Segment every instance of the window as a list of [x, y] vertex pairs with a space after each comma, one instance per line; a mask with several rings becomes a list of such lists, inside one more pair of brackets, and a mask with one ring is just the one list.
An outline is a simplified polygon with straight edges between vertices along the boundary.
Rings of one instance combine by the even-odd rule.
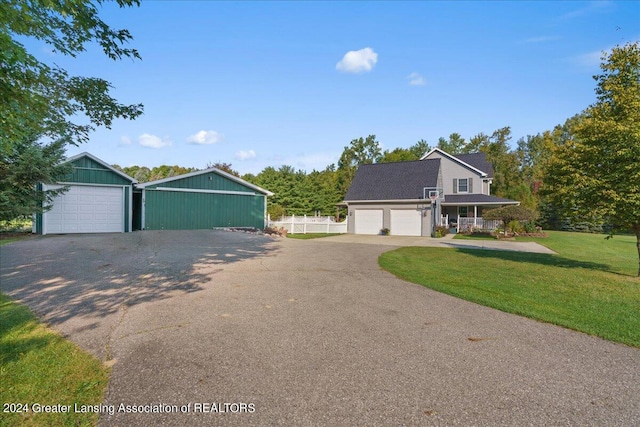
[[459, 206], [458, 209], [458, 216], [460, 217], [464, 217], [464, 218], [468, 217], [468, 207], [466, 206]]
[[468, 186], [468, 179], [464, 178], [466, 179], [458, 179], [458, 192], [461, 193], [466, 193], [469, 191]]

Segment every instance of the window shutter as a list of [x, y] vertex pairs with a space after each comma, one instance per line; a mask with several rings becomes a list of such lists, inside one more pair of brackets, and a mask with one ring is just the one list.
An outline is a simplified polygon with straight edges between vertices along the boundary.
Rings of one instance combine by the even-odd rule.
[[472, 183], [472, 178], [468, 178], [468, 193], [472, 193], [473, 192]]
[[458, 191], [458, 179], [453, 179], [453, 194], [456, 194]]

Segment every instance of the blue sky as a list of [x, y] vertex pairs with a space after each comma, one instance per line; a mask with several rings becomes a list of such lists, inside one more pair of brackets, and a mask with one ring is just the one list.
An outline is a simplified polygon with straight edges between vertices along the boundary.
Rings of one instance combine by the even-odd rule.
[[141, 7], [121, 9], [109, 4], [102, 6], [101, 17], [114, 28], [128, 28], [134, 38], [131, 44], [142, 55], [142, 61], [110, 61], [93, 45], [76, 59], [47, 54], [46, 45], [39, 46], [41, 56], [67, 69], [72, 74], [105, 78], [114, 85], [113, 94], [122, 103], [144, 103], [145, 114], [135, 121], [117, 120], [110, 129], [97, 129], [88, 144], [68, 149], [68, 157], [86, 150], [108, 162], [128, 166], [136, 164], [151, 167], [166, 164], [204, 168], [208, 162], [226, 162], [242, 173], [257, 173], [267, 166], [289, 165], [309, 172], [336, 163], [344, 147], [353, 139], [375, 133], [383, 148], [408, 147], [423, 138], [434, 146], [439, 138], [457, 132], [467, 139], [480, 132], [489, 134], [500, 127], [511, 126], [514, 146], [518, 138], [547, 130], [586, 108], [595, 99], [593, 75], [599, 72], [601, 50], [640, 39], [640, 1], [573, 2], [569, 1], [411, 2], [177, 2], [143, 1]]

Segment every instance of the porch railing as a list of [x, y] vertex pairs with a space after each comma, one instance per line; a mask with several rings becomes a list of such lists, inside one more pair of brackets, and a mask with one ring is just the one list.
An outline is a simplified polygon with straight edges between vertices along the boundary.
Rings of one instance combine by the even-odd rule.
[[455, 227], [458, 233], [471, 230], [494, 230], [502, 228], [503, 224], [501, 220], [486, 220], [481, 217], [465, 217], [451, 218], [447, 215], [442, 215], [437, 225], [444, 226], [448, 228]]
[[498, 229], [502, 227], [502, 220], [486, 220], [481, 217], [459, 217], [457, 225], [457, 231], [461, 232], [473, 230], [494, 230]]

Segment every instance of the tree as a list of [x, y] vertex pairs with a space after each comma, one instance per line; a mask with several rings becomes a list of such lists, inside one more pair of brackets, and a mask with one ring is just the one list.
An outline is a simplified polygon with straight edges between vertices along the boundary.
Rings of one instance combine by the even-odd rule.
[[448, 140], [442, 137], [439, 138], [437, 148], [442, 150], [451, 155], [460, 154], [464, 152], [467, 143], [461, 135], [457, 133], [452, 133]]
[[[90, 0], [61, 0], [57, 1], [0, 1], [0, 101], [0, 150], [4, 153], [24, 152], [27, 147], [30, 156], [41, 160], [40, 167], [52, 167], [58, 152], [57, 147], [63, 150], [66, 144], [77, 145], [87, 141], [89, 133], [97, 126], [110, 127], [115, 118], [134, 119], [142, 113], [142, 104], [126, 105], [118, 103], [110, 94], [111, 85], [101, 78], [70, 76], [67, 71], [55, 65], [47, 65], [28, 52], [20, 41], [24, 38], [35, 38], [51, 46], [56, 53], [73, 57], [84, 51], [87, 44], [96, 42], [108, 57], [115, 60], [125, 58], [141, 58], [136, 50], [123, 47], [132, 38], [127, 30], [113, 30], [99, 18], [96, 6]], [[28, 180], [19, 182], [22, 187], [5, 188], [4, 199], [22, 200], [23, 195], [31, 192], [37, 182]], [[21, 174], [19, 163], [2, 163], [1, 169], [13, 177]], [[138, 0], [116, 0], [120, 7], [139, 5]], [[43, 171], [42, 176], [56, 177], [56, 169]], [[56, 141], [51, 144], [34, 142], [34, 134], [46, 141]], [[39, 174], [31, 174], [32, 179]]]
[[57, 182], [72, 171], [69, 164], [62, 164], [64, 157], [64, 141], [60, 140], [44, 145], [37, 142], [39, 137], [35, 136], [21, 141], [16, 141], [6, 150], [0, 150], [0, 221], [9, 221], [21, 217], [28, 217], [34, 213], [40, 213], [49, 208], [54, 197], [67, 189], [63, 188], [55, 190], [38, 191], [35, 184], [41, 182]]
[[386, 150], [383, 153], [379, 161], [381, 163], [408, 161], [412, 161], [419, 160], [424, 155], [432, 149], [430, 147], [426, 140], [421, 139], [414, 145], [408, 148], [396, 148], [392, 151]]
[[515, 152], [511, 151], [509, 144], [511, 137], [511, 129], [507, 126], [494, 131], [491, 136], [481, 133], [471, 138], [468, 144], [464, 146], [464, 153], [484, 152], [488, 161], [492, 163], [494, 170], [494, 176], [491, 188], [493, 193], [500, 197], [509, 198], [519, 200], [524, 200], [529, 204], [532, 199], [530, 192], [527, 187], [522, 185], [523, 181], [520, 171], [518, 158]]
[[[110, 126], [115, 118], [134, 118], [142, 113], [142, 105], [122, 105], [109, 95], [111, 84], [99, 78], [71, 76], [63, 69], [43, 63], [25, 49], [16, 37], [28, 37], [43, 41], [54, 48], [56, 53], [74, 57], [85, 50], [85, 44], [93, 42], [98, 43], [110, 59], [141, 58], [136, 50], [123, 47], [132, 38], [128, 30], [113, 30], [98, 17], [98, 8], [88, 0], [62, 0], [53, 2], [31, 1], [4, 1], [0, 3], [0, 73], [2, 80], [0, 87], [0, 97], [3, 101], [0, 105], [0, 139], [5, 145], [36, 134], [53, 139], [63, 139], [75, 145], [87, 141], [89, 132], [96, 126]], [[139, 0], [116, 0], [121, 7], [139, 5]], [[74, 123], [80, 113], [84, 113], [89, 120], [89, 124]]]
[[339, 191], [342, 198], [345, 196], [357, 169], [359, 165], [376, 163], [381, 160], [382, 154], [379, 142], [376, 139], [375, 135], [369, 135], [366, 139], [361, 137], [357, 139], [352, 140], [349, 146], [344, 147], [344, 150], [338, 162], [338, 181]]
[[568, 216], [591, 214], [608, 218], [613, 227], [612, 233], [617, 230], [630, 230], [636, 235], [638, 256], [638, 276], [640, 277], [640, 81], [640, 41], [613, 48], [610, 53], [603, 53], [600, 74], [594, 76], [596, 83], [596, 102], [588, 107], [574, 129], [576, 138], [557, 148], [553, 154], [545, 175], [544, 191], [559, 206], [563, 207], [563, 213]]
[[206, 166], [207, 169], [211, 168], [215, 168], [235, 176], [240, 178], [240, 176], [239, 172], [238, 172], [232, 168], [232, 164], [230, 163], [223, 162], [217, 161], [219, 162], [211, 163], [213, 162], [208, 162]]
[[523, 206], [517, 205], [510, 205], [488, 210], [483, 212], [483, 218], [487, 220], [502, 220], [503, 222], [505, 235], [506, 234], [509, 223], [514, 220], [523, 221], [528, 221], [535, 220], [537, 216], [536, 212]]

